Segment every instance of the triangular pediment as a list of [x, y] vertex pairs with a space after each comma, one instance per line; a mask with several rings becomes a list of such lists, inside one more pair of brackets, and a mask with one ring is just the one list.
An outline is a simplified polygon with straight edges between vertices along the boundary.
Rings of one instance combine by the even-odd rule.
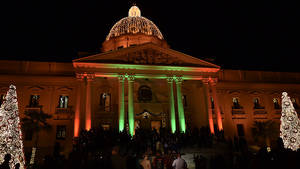
[[145, 44], [137, 46], [121, 49], [114, 51], [107, 52], [89, 56], [73, 60], [73, 62], [94, 63], [99, 63], [122, 64], [128, 64], [147, 65], [151, 65], [174, 66], [182, 66], [203, 67], [216, 68], [220, 68], [219, 66], [191, 56], [171, 49], [166, 48], [162, 48], [152, 43], [147, 43], [149, 44]]

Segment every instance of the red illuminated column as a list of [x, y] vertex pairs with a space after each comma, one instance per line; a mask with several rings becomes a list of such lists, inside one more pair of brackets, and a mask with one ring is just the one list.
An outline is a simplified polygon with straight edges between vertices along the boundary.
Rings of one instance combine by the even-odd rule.
[[91, 83], [94, 78], [94, 74], [87, 74], [86, 77], [86, 105], [85, 124], [85, 128], [86, 130], [90, 130], [91, 128]]
[[213, 98], [214, 102], [214, 108], [216, 112], [217, 118], [217, 120], [218, 130], [221, 131], [223, 130], [222, 119], [222, 118], [219, 105], [218, 102], [217, 94], [216, 89], [216, 83], [215, 81], [211, 81], [210, 84], [212, 91]]
[[213, 135], [214, 133], [214, 128], [213, 119], [212, 112], [210, 94], [208, 81], [202, 81], [204, 82], [205, 92], [206, 92], [207, 104], [208, 118], [210, 131]]
[[79, 136], [80, 124], [80, 106], [81, 94], [81, 90], [82, 86], [83, 78], [82, 74], [76, 74], [76, 78], [79, 80], [78, 89], [77, 87], [76, 105], [75, 109], [74, 126], [74, 137], [78, 137]]

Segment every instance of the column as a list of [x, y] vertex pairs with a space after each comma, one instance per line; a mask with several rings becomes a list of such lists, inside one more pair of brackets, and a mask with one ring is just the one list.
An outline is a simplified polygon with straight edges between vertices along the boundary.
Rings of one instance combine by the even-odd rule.
[[78, 137], [79, 136], [80, 124], [80, 111], [81, 107], [80, 106], [81, 94], [81, 90], [83, 79], [82, 75], [80, 74], [76, 74], [76, 78], [79, 80], [78, 89], [77, 87], [76, 103], [75, 109], [74, 126], [74, 137]]
[[120, 74], [119, 77], [119, 132], [123, 132], [125, 127], [125, 112], [124, 95], [124, 84], [125, 76], [122, 74]]
[[173, 85], [173, 77], [169, 77], [167, 78], [169, 89], [169, 98], [170, 114], [170, 121], [171, 129], [172, 133], [175, 133], [176, 131], [176, 122], [175, 109], [174, 100]]
[[222, 118], [219, 105], [218, 102], [218, 100], [216, 90], [216, 82], [210, 82], [211, 90], [212, 88], [212, 93], [214, 101], [214, 108], [217, 116], [217, 120], [218, 130], [221, 131], [223, 130], [222, 119]]
[[204, 81], [204, 85], [206, 94], [207, 102], [207, 106], [208, 116], [209, 126], [211, 134], [214, 134], [214, 127], [213, 120], [212, 111], [211, 104], [210, 93], [209, 89], [210, 90], [209, 88], [208, 81]]
[[86, 130], [90, 130], [91, 128], [91, 83], [94, 77], [94, 75], [92, 74], [87, 74], [86, 77], [86, 105], [85, 124], [85, 128]]
[[128, 114], [129, 128], [129, 132], [132, 137], [134, 133], [134, 105], [133, 101], [135, 100], [133, 100], [134, 92], [133, 94], [134, 90], [134, 75], [130, 74], [132, 75], [128, 75]]
[[176, 77], [176, 81], [177, 97], [178, 112], [179, 120], [179, 126], [180, 132], [181, 132], [185, 133], [186, 129], [185, 120], [184, 110], [182, 100], [181, 86], [182, 82], [182, 77]]

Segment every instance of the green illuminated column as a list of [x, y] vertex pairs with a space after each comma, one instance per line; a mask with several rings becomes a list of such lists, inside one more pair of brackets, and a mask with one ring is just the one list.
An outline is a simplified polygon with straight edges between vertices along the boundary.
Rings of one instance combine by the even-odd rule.
[[171, 129], [172, 133], [175, 133], [176, 129], [176, 123], [175, 108], [174, 101], [173, 86], [173, 77], [168, 77], [167, 79], [169, 86], [169, 97], [170, 113], [170, 119]]
[[186, 129], [185, 119], [184, 110], [182, 102], [182, 97], [181, 90], [182, 78], [180, 77], [176, 77], [176, 81], [177, 97], [178, 113], [179, 118], [179, 122], [180, 132], [181, 132], [185, 133]]
[[133, 97], [134, 79], [134, 75], [129, 75], [128, 78], [128, 112], [129, 128], [129, 132], [132, 137], [134, 133], [134, 110]]
[[125, 78], [124, 75], [119, 75], [119, 132], [123, 132], [125, 125], [125, 113], [124, 108], [125, 110], [124, 101], [124, 82]]

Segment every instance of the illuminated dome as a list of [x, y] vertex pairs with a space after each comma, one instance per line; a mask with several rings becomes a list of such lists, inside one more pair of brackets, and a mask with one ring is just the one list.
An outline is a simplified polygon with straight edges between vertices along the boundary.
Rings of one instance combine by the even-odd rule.
[[154, 36], [161, 40], [163, 40], [163, 36], [158, 28], [153, 22], [146, 18], [141, 16], [141, 12], [137, 6], [132, 6], [129, 11], [128, 13], [128, 17], [126, 17], [117, 22], [112, 28], [106, 38], [106, 40], [110, 40], [112, 38], [118, 37], [122, 35], [129, 34], [136, 34], [141, 33], [147, 35]]

